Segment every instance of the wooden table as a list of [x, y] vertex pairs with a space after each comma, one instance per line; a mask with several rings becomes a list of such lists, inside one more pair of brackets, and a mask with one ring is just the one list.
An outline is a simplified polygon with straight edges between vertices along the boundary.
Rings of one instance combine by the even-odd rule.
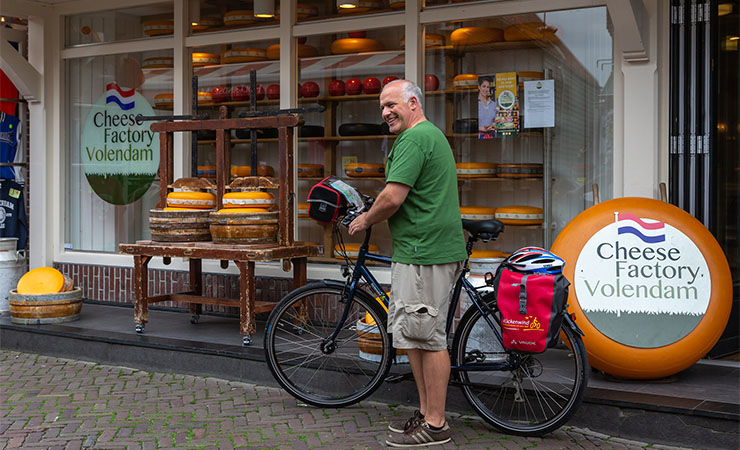
[[[203, 305], [236, 306], [240, 311], [240, 332], [243, 336], [243, 345], [251, 344], [251, 337], [256, 332], [255, 314], [273, 310], [275, 302], [255, 301], [255, 262], [283, 260], [284, 268], [289, 270], [285, 263], [293, 263], [293, 285], [295, 289], [307, 283], [306, 265], [307, 257], [316, 255], [317, 251], [315, 247], [296, 242], [291, 246], [282, 246], [275, 244], [239, 245], [215, 244], [211, 242], [198, 242], [176, 243], [148, 241], [138, 241], [134, 244], [120, 244], [119, 252], [134, 256], [134, 313], [135, 329], [137, 333], [142, 333], [148, 320], [148, 304], [166, 301], [171, 301], [189, 304], [192, 323], [197, 323]], [[190, 290], [186, 292], [149, 296], [148, 291], [148, 264], [153, 257], [171, 258], [176, 257], [189, 258], [189, 278]], [[202, 259], [220, 259], [224, 268], [225, 262], [233, 261], [239, 269], [239, 300], [203, 296], [202, 273]]]

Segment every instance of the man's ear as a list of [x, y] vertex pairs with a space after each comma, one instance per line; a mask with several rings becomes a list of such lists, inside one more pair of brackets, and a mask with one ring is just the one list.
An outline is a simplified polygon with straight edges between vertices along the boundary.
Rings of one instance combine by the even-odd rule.
[[409, 100], [409, 105], [412, 110], [418, 108], [419, 104], [418, 99], [414, 96], [412, 96]]

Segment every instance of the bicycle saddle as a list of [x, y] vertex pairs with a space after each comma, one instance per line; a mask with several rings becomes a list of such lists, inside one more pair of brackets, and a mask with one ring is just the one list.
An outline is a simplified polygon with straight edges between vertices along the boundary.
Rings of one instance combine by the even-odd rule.
[[501, 221], [494, 219], [479, 221], [464, 219], [462, 219], [463, 228], [473, 235], [476, 239], [489, 240], [495, 240], [504, 229], [504, 225]]

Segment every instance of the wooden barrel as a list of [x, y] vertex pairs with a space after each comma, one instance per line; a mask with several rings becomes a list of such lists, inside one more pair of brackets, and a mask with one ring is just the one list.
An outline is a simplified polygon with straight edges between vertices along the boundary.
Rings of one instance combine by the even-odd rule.
[[18, 324], [52, 324], [73, 321], [79, 319], [82, 302], [82, 291], [79, 286], [69, 291], [49, 294], [20, 294], [15, 290], [10, 290], [8, 300], [11, 318], [11, 322]]
[[[366, 360], [380, 362], [382, 350], [381, 344], [381, 340], [377, 325], [371, 325], [362, 320], [358, 320], [356, 330], [358, 336], [359, 356]], [[400, 349], [396, 351], [396, 362], [401, 363], [409, 363], [406, 350]]]
[[149, 213], [149, 221], [152, 241], [171, 242], [179, 242], [208, 241], [212, 239], [209, 230], [209, 216], [212, 210], [194, 210], [172, 211], [165, 211], [161, 209], [152, 209]]
[[210, 218], [210, 233], [214, 243], [235, 244], [252, 244], [273, 243], [277, 243], [278, 225], [278, 211], [272, 212], [244, 213], [211, 213]]

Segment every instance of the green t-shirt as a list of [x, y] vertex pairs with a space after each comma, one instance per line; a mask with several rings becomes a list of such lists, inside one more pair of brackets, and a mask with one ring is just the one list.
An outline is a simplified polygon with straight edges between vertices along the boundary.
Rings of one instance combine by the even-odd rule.
[[448, 263], [464, 260], [467, 256], [458, 199], [456, 168], [453, 154], [445, 135], [429, 121], [424, 121], [400, 134], [392, 147], [386, 163], [386, 182], [397, 182], [411, 187], [407, 197], [396, 213], [388, 219], [393, 245], [393, 261], [401, 263], [423, 265]]

